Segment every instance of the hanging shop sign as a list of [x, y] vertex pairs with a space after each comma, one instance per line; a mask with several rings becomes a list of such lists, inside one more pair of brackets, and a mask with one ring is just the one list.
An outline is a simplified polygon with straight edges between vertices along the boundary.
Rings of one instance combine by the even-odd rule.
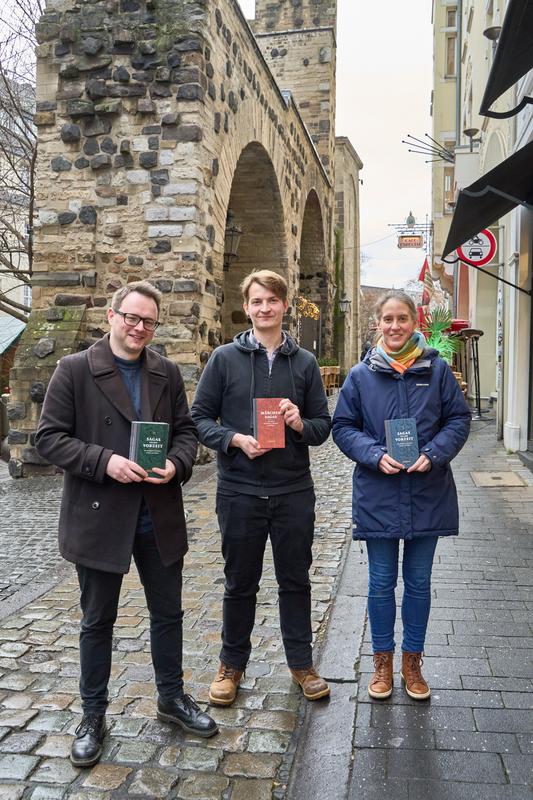
[[398, 240], [398, 245], [397, 245], [399, 249], [408, 248], [421, 249], [424, 245], [424, 239], [423, 235], [399, 235]]
[[485, 265], [492, 261], [496, 253], [497, 247], [497, 243], [495, 235], [489, 229], [484, 229], [479, 233], [471, 237], [466, 243], [457, 248], [457, 254], [460, 259], [474, 266], [480, 267]]

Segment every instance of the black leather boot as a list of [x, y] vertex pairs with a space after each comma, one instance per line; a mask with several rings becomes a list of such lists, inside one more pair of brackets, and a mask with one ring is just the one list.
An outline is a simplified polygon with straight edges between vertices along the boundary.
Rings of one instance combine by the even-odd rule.
[[207, 714], [202, 711], [190, 695], [182, 694], [177, 697], [169, 700], [158, 699], [158, 703], [157, 718], [161, 721], [175, 723], [188, 732], [204, 738], [208, 738], [218, 733], [218, 728], [214, 720]]
[[84, 713], [81, 723], [76, 730], [76, 737], [72, 744], [70, 758], [71, 762], [76, 766], [81, 767], [88, 767], [97, 763], [100, 758], [102, 751], [102, 745], [107, 729], [104, 715], [95, 713]]

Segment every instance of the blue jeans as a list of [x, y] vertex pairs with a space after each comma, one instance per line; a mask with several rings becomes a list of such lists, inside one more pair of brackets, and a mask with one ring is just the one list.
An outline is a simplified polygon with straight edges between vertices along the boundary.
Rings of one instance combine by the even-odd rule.
[[[181, 602], [183, 558], [168, 566], [162, 565], [153, 531], [135, 535], [133, 555], [144, 590], [150, 617], [150, 635], [152, 659], [158, 693], [164, 699], [172, 699], [183, 693], [182, 650], [182, 611]], [[108, 685], [111, 669], [113, 638], [113, 627], [116, 620], [123, 575], [90, 568], [76, 564], [81, 594], [80, 602], [82, 611], [80, 635], [80, 693], [84, 712], [104, 714], [108, 703]]]
[[[404, 540], [402, 571], [404, 586], [402, 605], [403, 638], [402, 647], [403, 652], [423, 652], [425, 637], [430, 610], [431, 574], [434, 555], [438, 537], [429, 536], [411, 540]], [[395, 647], [394, 630], [396, 615], [395, 589], [397, 584], [398, 570], [399, 540], [378, 538], [366, 540], [369, 566], [368, 610], [371, 632], [373, 652], [393, 651]]]

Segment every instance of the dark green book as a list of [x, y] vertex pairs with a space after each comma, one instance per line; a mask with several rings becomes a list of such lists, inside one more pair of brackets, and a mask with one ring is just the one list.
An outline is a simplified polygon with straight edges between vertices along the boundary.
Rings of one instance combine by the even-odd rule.
[[150, 477], [161, 477], [150, 470], [154, 467], [165, 468], [168, 446], [169, 424], [164, 422], [140, 421], [133, 421], [131, 429], [129, 459], [138, 464], [146, 470]]

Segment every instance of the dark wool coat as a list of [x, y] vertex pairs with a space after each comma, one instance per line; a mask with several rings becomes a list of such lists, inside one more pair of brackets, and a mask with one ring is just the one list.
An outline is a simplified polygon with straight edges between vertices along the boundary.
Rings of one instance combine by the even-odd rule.
[[[447, 363], [439, 357], [437, 351], [427, 348], [422, 355], [402, 376], [372, 351], [363, 362], [352, 368], [341, 390], [333, 420], [333, 438], [338, 447], [356, 463], [353, 478], [353, 539], [365, 539], [377, 537], [410, 539], [426, 535], [452, 535], [458, 533], [458, 501], [450, 463], [466, 442], [470, 428], [471, 412]], [[387, 475], [378, 470], [378, 464], [386, 449], [384, 419], [416, 417], [420, 452], [426, 454], [433, 465], [429, 472], [408, 474], [405, 470], [395, 475]]]
[[176, 466], [176, 475], [169, 483], [158, 485], [143, 482], [123, 484], [106, 475], [107, 463], [113, 453], [128, 457], [131, 423], [136, 417], [129, 394], [117, 368], [106, 336], [85, 351], [61, 359], [49, 383], [36, 436], [36, 447], [42, 456], [64, 470], [64, 484], [59, 523], [59, 546], [62, 556], [68, 561], [109, 572], [126, 573], [129, 569], [136, 527], [143, 495], [150, 510], [160, 556], [165, 565], [172, 564], [186, 553], [187, 541], [181, 486], [191, 475], [197, 448], [196, 428], [190, 416], [183, 382], [177, 366], [151, 349], [145, 349], [142, 359], [142, 420], [170, 423], [168, 457]]

